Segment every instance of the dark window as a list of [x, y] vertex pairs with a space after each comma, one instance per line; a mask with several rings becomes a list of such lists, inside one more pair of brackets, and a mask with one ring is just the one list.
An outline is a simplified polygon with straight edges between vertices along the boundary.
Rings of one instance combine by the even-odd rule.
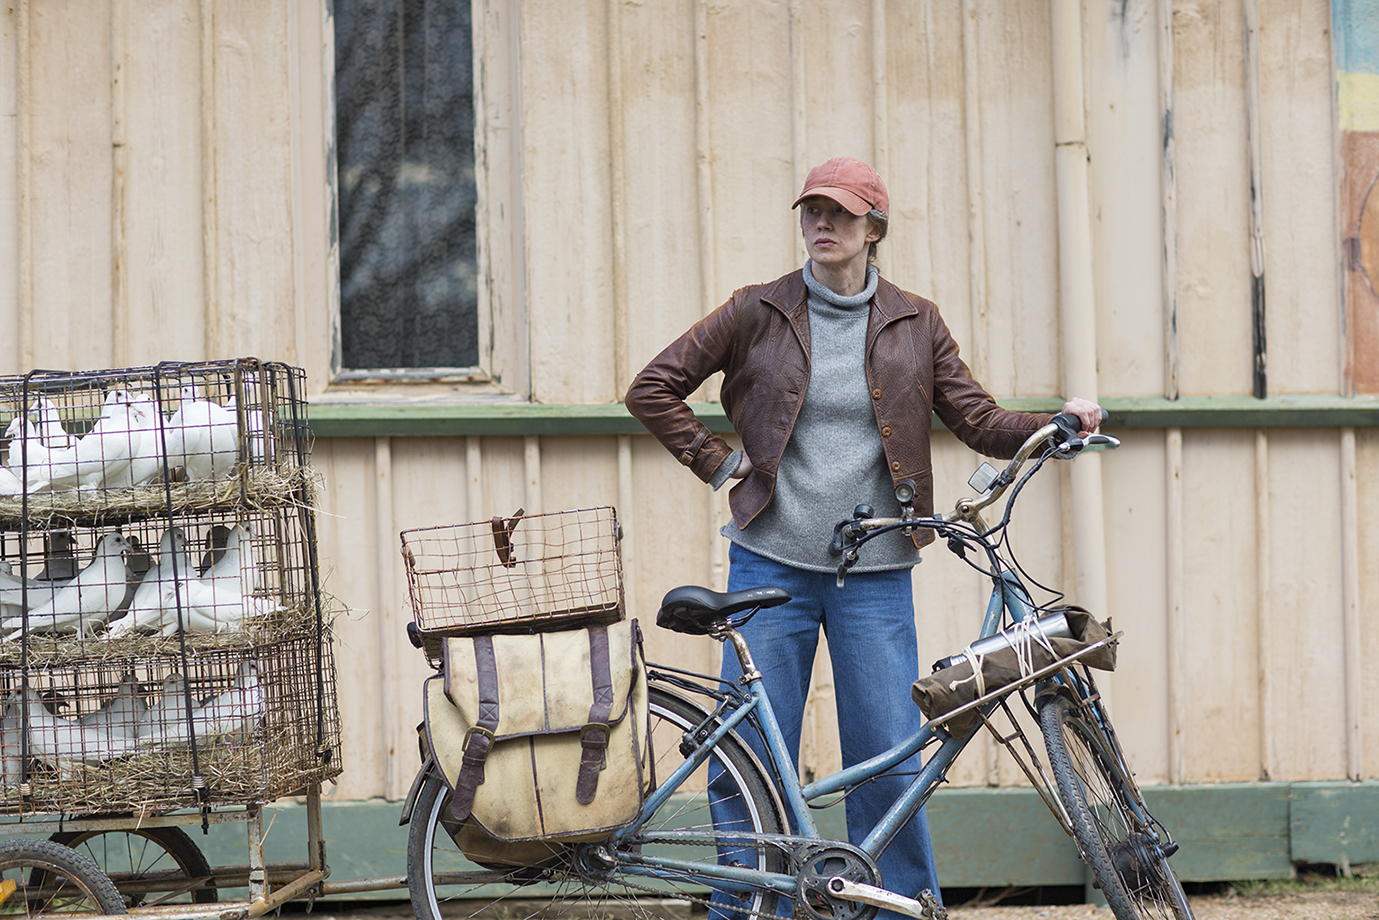
[[469, 0], [334, 0], [336, 47], [336, 86], [341, 284], [341, 361], [343, 370], [469, 366], [478, 365], [473, 100]]

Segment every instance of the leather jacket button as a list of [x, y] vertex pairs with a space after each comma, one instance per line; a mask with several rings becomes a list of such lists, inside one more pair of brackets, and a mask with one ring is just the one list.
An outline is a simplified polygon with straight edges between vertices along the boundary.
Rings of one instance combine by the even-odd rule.
[[875, 401], [881, 399], [882, 395], [882, 391], [880, 389], [876, 389], [872, 391], [872, 397]]
[[890, 437], [891, 433], [891, 429], [888, 427], [883, 427], [881, 430], [881, 435], [884, 437]]
[[891, 470], [894, 472], [899, 472], [900, 468], [899, 462], [891, 462]]

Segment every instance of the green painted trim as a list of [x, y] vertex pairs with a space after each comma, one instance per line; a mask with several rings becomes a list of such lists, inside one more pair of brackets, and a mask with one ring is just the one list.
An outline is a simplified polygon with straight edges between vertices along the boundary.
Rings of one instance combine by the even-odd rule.
[[[1379, 782], [1233, 783], [1146, 787], [1147, 804], [1182, 846], [1172, 863], [1184, 881], [1214, 881], [1289, 877], [1295, 862], [1355, 865], [1379, 862]], [[1073, 845], [1032, 788], [949, 787], [938, 790], [926, 808], [942, 883], [949, 887], [989, 887], [1084, 884], [1086, 874]], [[334, 803], [326, 800], [321, 809], [333, 881], [405, 875], [407, 830], [398, 825], [402, 803], [379, 800]], [[265, 809], [266, 851], [270, 863], [306, 861], [305, 808], [285, 801]], [[195, 828], [187, 828], [214, 866], [243, 865], [247, 859], [246, 831], [241, 825], [213, 825], [206, 837]], [[822, 834], [845, 835], [843, 808], [835, 806], [815, 813]], [[392, 890], [354, 896], [395, 899], [406, 894]]]
[[[645, 431], [621, 404], [539, 404], [515, 402], [450, 403], [360, 403], [314, 402], [309, 407], [310, 425], [316, 437], [587, 435], [636, 434]], [[1249, 397], [1205, 396], [1171, 400], [1155, 397], [1107, 397], [1101, 401], [1111, 416], [1105, 428], [1226, 427], [1379, 427], [1379, 397], [1279, 396], [1258, 400]], [[719, 403], [696, 403], [691, 407], [713, 432], [726, 433], [733, 431]], [[1000, 405], [1017, 411], [1052, 412], [1062, 407], [1059, 398], [1002, 398]]]

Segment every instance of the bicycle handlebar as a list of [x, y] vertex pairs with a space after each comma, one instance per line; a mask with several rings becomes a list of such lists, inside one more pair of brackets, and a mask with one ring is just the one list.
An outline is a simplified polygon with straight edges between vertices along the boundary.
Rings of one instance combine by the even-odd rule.
[[[951, 512], [929, 518], [905, 517], [873, 518], [870, 506], [858, 506], [852, 520], [842, 522], [835, 527], [829, 554], [834, 556], [855, 555], [856, 540], [874, 531], [903, 526], [917, 528], [941, 529], [945, 525], [960, 521], [980, 525], [980, 512], [1001, 498], [1010, 485], [1014, 483], [1023, 464], [1045, 444], [1061, 459], [1070, 459], [1089, 446], [1118, 447], [1118, 439], [1100, 435], [1092, 435], [1085, 440], [1079, 438], [1082, 423], [1075, 415], [1059, 413], [1047, 424], [1030, 435], [1006, 466], [979, 496], [959, 500]], [[1102, 421], [1106, 421], [1107, 413], [1102, 409]]]

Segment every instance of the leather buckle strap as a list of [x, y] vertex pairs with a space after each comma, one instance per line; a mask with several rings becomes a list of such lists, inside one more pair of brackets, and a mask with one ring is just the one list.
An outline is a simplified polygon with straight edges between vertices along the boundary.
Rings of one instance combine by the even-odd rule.
[[597, 790], [598, 774], [606, 767], [606, 750], [610, 729], [607, 721], [612, 712], [613, 694], [608, 634], [606, 626], [589, 627], [591, 678], [593, 701], [589, 711], [588, 720], [581, 730], [581, 759], [576, 787], [576, 799], [580, 804], [589, 805], [593, 800]]
[[464, 737], [460, 772], [452, 790], [452, 811], [456, 820], [462, 822], [469, 818], [478, 786], [484, 783], [484, 764], [495, 740], [495, 731], [499, 722], [499, 693], [496, 660], [491, 637], [475, 637], [474, 648], [480, 708], [479, 722], [468, 729]]
[[681, 453], [678, 458], [682, 465], [688, 466], [691, 465], [694, 459], [709, 436], [708, 430], [704, 429], [699, 432], [686, 450]]

